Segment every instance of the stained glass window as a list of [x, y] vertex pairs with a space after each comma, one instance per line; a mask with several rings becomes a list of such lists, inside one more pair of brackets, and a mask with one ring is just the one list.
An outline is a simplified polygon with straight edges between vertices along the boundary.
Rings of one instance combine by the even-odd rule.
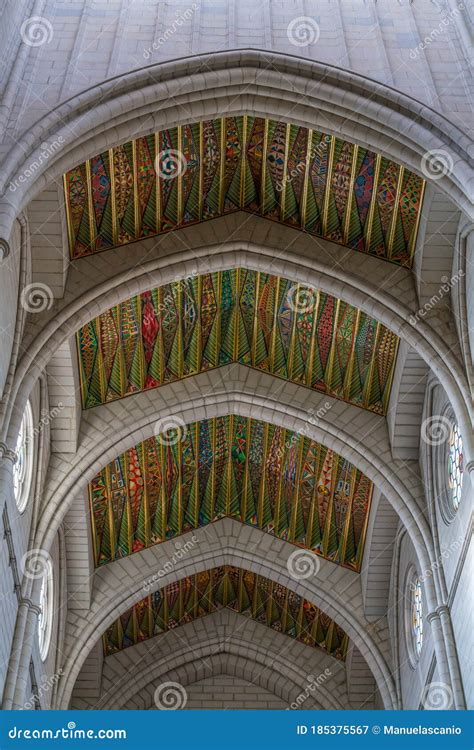
[[13, 486], [14, 494], [17, 506], [20, 512], [23, 512], [26, 507], [31, 487], [33, 463], [33, 443], [34, 439], [32, 409], [29, 401], [28, 401], [23, 415], [15, 449], [16, 458], [13, 468]]
[[51, 637], [53, 613], [53, 574], [51, 561], [47, 560], [45, 564], [41, 582], [40, 601], [40, 612], [38, 618], [38, 635], [40, 656], [43, 661], [47, 658]]
[[423, 640], [423, 619], [422, 596], [420, 579], [417, 575], [412, 581], [411, 590], [411, 613], [413, 650], [416, 658], [420, 656]]
[[462, 437], [457, 424], [454, 424], [451, 430], [449, 445], [448, 472], [448, 482], [451, 493], [451, 504], [454, 511], [458, 509], [461, 498], [463, 478], [463, 448]]

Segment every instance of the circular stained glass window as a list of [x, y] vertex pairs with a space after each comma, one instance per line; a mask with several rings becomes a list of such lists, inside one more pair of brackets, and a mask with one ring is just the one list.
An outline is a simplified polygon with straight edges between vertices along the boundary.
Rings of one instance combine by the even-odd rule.
[[16, 503], [19, 511], [24, 512], [28, 501], [32, 483], [33, 465], [34, 436], [33, 431], [33, 419], [31, 405], [28, 401], [23, 415], [15, 449], [15, 461], [13, 467], [13, 487]]
[[456, 512], [459, 506], [461, 498], [463, 478], [463, 449], [462, 436], [456, 423], [451, 430], [449, 442], [448, 473], [448, 483], [451, 494], [450, 502], [451, 500], [452, 511]]

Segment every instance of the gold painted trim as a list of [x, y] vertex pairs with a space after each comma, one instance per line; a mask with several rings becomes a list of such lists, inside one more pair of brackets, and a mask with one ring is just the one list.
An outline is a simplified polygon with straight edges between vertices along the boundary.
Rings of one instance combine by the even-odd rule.
[[426, 181], [422, 179], [422, 183], [420, 197], [420, 203], [411, 240], [410, 238], [409, 255], [409, 268], [412, 268], [414, 260], [415, 255], [419, 229], [423, 209], [426, 187]]
[[356, 484], [357, 474], [356, 468], [352, 465], [351, 471], [351, 475], [349, 497], [347, 501], [347, 507], [346, 516], [344, 524], [344, 528], [341, 534], [340, 549], [339, 560], [342, 564], [345, 560], [347, 547], [350, 524]]
[[231, 501], [232, 493], [231, 489], [232, 483], [232, 450], [234, 430], [234, 415], [230, 413], [227, 425], [227, 459], [226, 457], [227, 464], [226, 468], [227, 472], [227, 479], [228, 487], [226, 495], [226, 513], [227, 517], [231, 517]]
[[199, 441], [200, 437], [199, 430], [199, 424], [197, 421], [194, 426], [194, 436], [195, 458], [194, 485], [194, 524], [195, 528], [199, 528], [199, 503], [200, 497], [199, 474]]
[[[279, 537], [280, 531], [280, 517], [281, 501], [283, 486], [283, 482], [280, 477], [278, 482], [277, 495], [275, 502], [273, 513], [273, 528], [275, 536]], [[283, 469], [283, 463], [285, 456], [285, 451], [287, 432], [286, 428], [278, 428], [276, 429], [281, 429], [279, 436], [279, 443], [278, 447], [280, 464], [280, 473]]]
[[298, 308], [298, 304], [299, 296], [301, 288], [301, 284], [298, 282], [296, 285], [296, 292], [293, 296], [293, 302], [294, 306], [293, 315], [292, 326], [289, 349], [288, 364], [288, 379], [291, 380], [293, 379], [293, 371], [295, 348], [296, 334], [298, 314], [297, 310]]
[[373, 349], [366, 379], [363, 389], [362, 396], [362, 402], [366, 409], [367, 408], [370, 400], [370, 393], [372, 389], [373, 377], [374, 370], [377, 353], [377, 348], [380, 332], [381, 323], [377, 321], [376, 328], [376, 333], [375, 333]]
[[321, 544], [323, 556], [328, 560], [328, 551], [334, 512], [334, 499], [336, 479], [339, 467], [339, 463], [343, 458], [331, 451], [332, 455], [331, 476], [331, 481], [325, 523]]
[[352, 152], [352, 159], [349, 183], [348, 196], [346, 202], [343, 232], [343, 241], [347, 246], [350, 230], [350, 226], [353, 204], [355, 199], [354, 192], [354, 186], [357, 166], [359, 147], [358, 145], [353, 145]]
[[239, 203], [241, 211], [244, 207], [245, 203], [246, 172], [247, 166], [247, 144], [248, 134], [247, 130], [248, 126], [248, 116], [244, 115], [242, 119], [242, 135], [241, 158], [240, 190]]
[[251, 363], [253, 367], [256, 367], [256, 352], [259, 326], [258, 325], [258, 316], [259, 304], [260, 290], [261, 272], [257, 272], [255, 275], [255, 311], [253, 325], [253, 338], [251, 342]]
[[404, 176], [404, 167], [400, 165], [398, 172], [396, 192], [389, 233], [387, 245], [387, 259], [391, 260], [393, 251], [393, 247], [397, 222], [399, 215], [399, 204], [401, 193]]
[[355, 564], [355, 568], [356, 572], [360, 573], [362, 565], [362, 560], [365, 553], [365, 548], [366, 536], [368, 528], [369, 519], [371, 511], [373, 498], [374, 488], [373, 482], [370, 482], [370, 490], [367, 505], [366, 513], [356, 553]]
[[114, 152], [114, 148], [108, 150], [110, 180], [111, 213], [112, 225], [112, 237], [114, 246], [118, 246], [118, 221], [116, 207], [116, 186], [115, 173]]
[[154, 133], [155, 156], [154, 160], [155, 178], [155, 186], [156, 218], [156, 225], [157, 233], [161, 233], [162, 229], [161, 196], [161, 180], [159, 174], [160, 164], [159, 166], [160, 143], [159, 132]]
[[313, 129], [307, 129], [307, 142], [306, 149], [305, 166], [303, 182], [303, 189], [300, 207], [301, 215], [301, 221], [300, 225], [302, 230], [304, 230], [306, 225], [306, 220], [309, 186], [311, 162], [312, 162], [311, 155], [312, 153]]
[[64, 173], [63, 176], [64, 205], [65, 205], [66, 219], [67, 230], [69, 247], [69, 259], [71, 262], [74, 258], [73, 251], [74, 253], [74, 239], [72, 221], [70, 206], [70, 202], [68, 181], [68, 173]]
[[365, 251], [369, 254], [371, 249], [371, 240], [372, 236], [375, 210], [377, 203], [382, 156], [376, 153], [375, 158], [374, 174], [371, 199], [368, 213], [364, 227], [366, 231], [364, 238]]
[[291, 131], [291, 127], [288, 122], [285, 126], [285, 141], [284, 158], [282, 182], [280, 194], [280, 220], [284, 223], [286, 216], [286, 202], [287, 184], [288, 166], [289, 146]]
[[95, 215], [94, 211], [92, 195], [92, 184], [90, 160], [85, 161], [86, 173], [86, 185], [88, 208], [89, 229], [90, 237], [89, 245], [91, 249], [95, 250], [97, 236], [96, 235]]
[[316, 301], [313, 310], [313, 318], [311, 336], [311, 341], [309, 354], [307, 362], [306, 386], [311, 388], [312, 384], [312, 380], [316, 347], [317, 337], [316, 333], [318, 321], [321, 293], [319, 289], [318, 290], [312, 289], [316, 296]]
[[262, 151], [262, 165], [261, 180], [260, 203], [261, 203], [260, 210], [261, 215], [265, 215], [266, 178], [267, 163], [268, 139], [269, 121], [265, 117], [264, 128], [264, 133]]
[[[300, 509], [300, 494], [302, 479], [302, 472], [304, 460], [304, 445], [305, 439], [303, 435], [299, 435], [297, 439], [299, 442], [297, 449], [298, 453], [296, 467], [295, 478], [294, 501], [291, 516], [289, 523], [289, 541], [294, 541], [296, 532], [296, 521], [299, 509]], [[293, 433], [294, 438], [298, 433]]]
[[198, 220], [202, 222], [203, 210], [203, 197], [204, 175], [204, 144], [203, 121], [199, 121], [199, 182], [198, 205]]
[[137, 446], [137, 452], [144, 468], [143, 485], [143, 494], [144, 522], [144, 532], [145, 548], [151, 547], [151, 524], [148, 491], [147, 479], [149, 471], [148, 466], [148, 453], [145, 449], [145, 441], [140, 444], [140, 451]]
[[[183, 478], [182, 442], [183, 435], [180, 431], [179, 434], [179, 438], [176, 447], [176, 458], [178, 466], [177, 500], [178, 506], [178, 535], [183, 534], [183, 505], [182, 500]], [[170, 446], [169, 450], [173, 453], [173, 446]], [[179, 431], [182, 429], [178, 427]]]
[[226, 132], [225, 130], [226, 118], [223, 116], [220, 120], [220, 153], [219, 176], [219, 192], [218, 196], [219, 216], [223, 215], [224, 205], [224, 181], [226, 162], [225, 140]]
[[326, 181], [323, 206], [322, 225], [323, 236], [327, 237], [327, 231], [329, 208], [329, 204], [332, 192], [331, 187], [335, 146], [336, 142], [334, 136], [331, 136], [331, 140], [330, 144], [328, 162], [326, 177]]
[[[181, 226], [183, 222], [183, 198], [182, 194], [183, 190], [183, 179], [179, 168], [175, 179], [177, 188], [177, 212], [176, 223], [177, 227]], [[184, 155], [182, 149], [182, 125], [177, 125], [177, 147], [179, 159], [184, 158]]]
[[278, 312], [279, 306], [280, 284], [281, 278], [276, 276], [276, 283], [274, 287], [274, 308], [272, 322], [272, 327], [269, 351], [268, 353], [269, 367], [269, 372], [273, 372], [275, 367], [275, 343], [278, 330]]
[[247, 421], [245, 433], [245, 446], [246, 454], [243, 487], [243, 494], [241, 504], [241, 520], [244, 524], [245, 522], [247, 511], [249, 482], [250, 482], [249, 468], [250, 450], [251, 428], [251, 418], [247, 416]]
[[360, 308], [355, 308], [351, 306], [356, 312], [353, 330], [353, 340], [352, 340], [350, 353], [348, 359], [348, 365], [345, 378], [342, 384], [343, 390], [343, 398], [347, 401], [350, 397], [352, 379], [355, 363], [355, 351], [357, 339], [359, 331], [360, 320], [361, 312]]
[[264, 495], [264, 491], [266, 480], [266, 467], [268, 455], [268, 441], [270, 425], [266, 422], [264, 427], [263, 450], [262, 471], [260, 481], [259, 494], [257, 506], [257, 526], [263, 530], [263, 515]]
[[133, 194], [134, 216], [134, 227], [135, 239], [140, 238], [140, 213], [138, 197], [138, 175], [137, 152], [137, 139], [131, 140], [132, 146], [132, 159], [133, 181]]
[[330, 395], [334, 395], [335, 393], [332, 382], [334, 362], [337, 346], [337, 335], [339, 320], [341, 300], [337, 298], [334, 316], [334, 326], [331, 339], [331, 346], [328, 358], [328, 362], [325, 373], [326, 389], [326, 394]]
[[[93, 548], [94, 567], [97, 568], [99, 560], [99, 540], [97, 535], [97, 531], [92, 493], [92, 483], [89, 481], [88, 488], [88, 499], [91, 524], [91, 529]], [[109, 502], [107, 487], [105, 488], [106, 498], [106, 512], [108, 516]], [[107, 520], [104, 519], [104, 526]], [[107, 522], [108, 524], [108, 517]]]

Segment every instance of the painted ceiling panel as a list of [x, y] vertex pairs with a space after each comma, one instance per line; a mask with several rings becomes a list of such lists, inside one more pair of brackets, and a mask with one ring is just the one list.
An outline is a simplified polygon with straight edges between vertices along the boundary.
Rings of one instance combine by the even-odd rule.
[[71, 258], [77, 258], [238, 210], [244, 210], [401, 265], [411, 267], [424, 189], [423, 179], [393, 162], [364, 148], [323, 133], [283, 122], [247, 116], [237, 116], [179, 126], [125, 143], [98, 155], [64, 175], [64, 182]]
[[329, 295], [279, 277], [242, 269], [236, 269], [193, 277], [142, 293], [108, 310], [81, 328], [77, 335], [83, 407], [88, 408], [236, 361], [381, 414], [386, 413], [398, 345], [398, 337], [359, 309]]
[[229, 608], [298, 640], [307, 645], [321, 648], [336, 658], [344, 660], [347, 652], [348, 636], [334, 621], [311, 603], [283, 586], [264, 577], [232, 566], [222, 566], [185, 578], [146, 597], [126, 612], [108, 629], [103, 637], [104, 652], [106, 656], [203, 616], [224, 608]]
[[228, 516], [257, 528], [359, 572], [364, 548], [365, 533], [373, 486], [369, 479], [345, 459], [322, 445], [298, 433], [250, 418], [232, 415], [194, 423], [146, 440], [118, 457], [99, 472], [89, 486], [96, 567]]

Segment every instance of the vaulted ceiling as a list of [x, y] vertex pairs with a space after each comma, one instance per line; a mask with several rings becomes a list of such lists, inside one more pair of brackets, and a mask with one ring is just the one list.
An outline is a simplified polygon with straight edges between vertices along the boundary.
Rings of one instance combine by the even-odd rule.
[[345, 659], [348, 643], [348, 636], [333, 620], [308, 601], [281, 585], [254, 573], [230, 566], [223, 566], [190, 576], [167, 586], [148, 596], [124, 613], [103, 635], [104, 652], [106, 656], [129, 646], [226, 607], [286, 634], [310, 646], [322, 648], [337, 659]]
[[240, 269], [191, 277], [138, 295], [110, 309], [81, 328], [77, 335], [83, 404], [85, 409], [188, 376], [234, 362], [239, 362], [382, 414], [386, 413], [398, 345], [398, 337], [364, 312], [334, 297], [276, 276]]
[[352, 569], [359, 570], [364, 547], [365, 533], [373, 483], [345, 459], [322, 445], [295, 432], [253, 419], [232, 415], [180, 426], [172, 432], [148, 439], [118, 457], [99, 472], [89, 486], [96, 566], [104, 564], [227, 516], [257, 527]]
[[[180, 126], [119, 145], [85, 162], [64, 176], [70, 252], [74, 260], [239, 210], [249, 212], [396, 264], [411, 268], [424, 190], [424, 180], [382, 156], [332, 136], [286, 123], [241, 115]], [[386, 415], [399, 341], [395, 334], [361, 310], [322, 291], [268, 273], [236, 268], [224, 271], [202, 273], [138, 294], [105, 311], [78, 330], [77, 343], [83, 408], [91, 408], [225, 365], [240, 363], [379, 414]], [[229, 516], [353, 571], [360, 572], [373, 487], [369, 479], [340, 455], [301, 434], [251, 418], [231, 415], [179, 426], [175, 434], [158, 434], [127, 450], [102, 469], [88, 485], [96, 568]], [[228, 565], [184, 578], [149, 595], [121, 615], [102, 637], [105, 656], [226, 607], [344, 660], [349, 637], [323, 612], [294, 592], [259, 575]]]
[[236, 116], [178, 126], [119, 145], [86, 161], [66, 174], [64, 180], [71, 258], [77, 258], [238, 210], [244, 210], [404, 266], [411, 267], [424, 189], [422, 178], [380, 155], [336, 137], [285, 122], [250, 116]]

